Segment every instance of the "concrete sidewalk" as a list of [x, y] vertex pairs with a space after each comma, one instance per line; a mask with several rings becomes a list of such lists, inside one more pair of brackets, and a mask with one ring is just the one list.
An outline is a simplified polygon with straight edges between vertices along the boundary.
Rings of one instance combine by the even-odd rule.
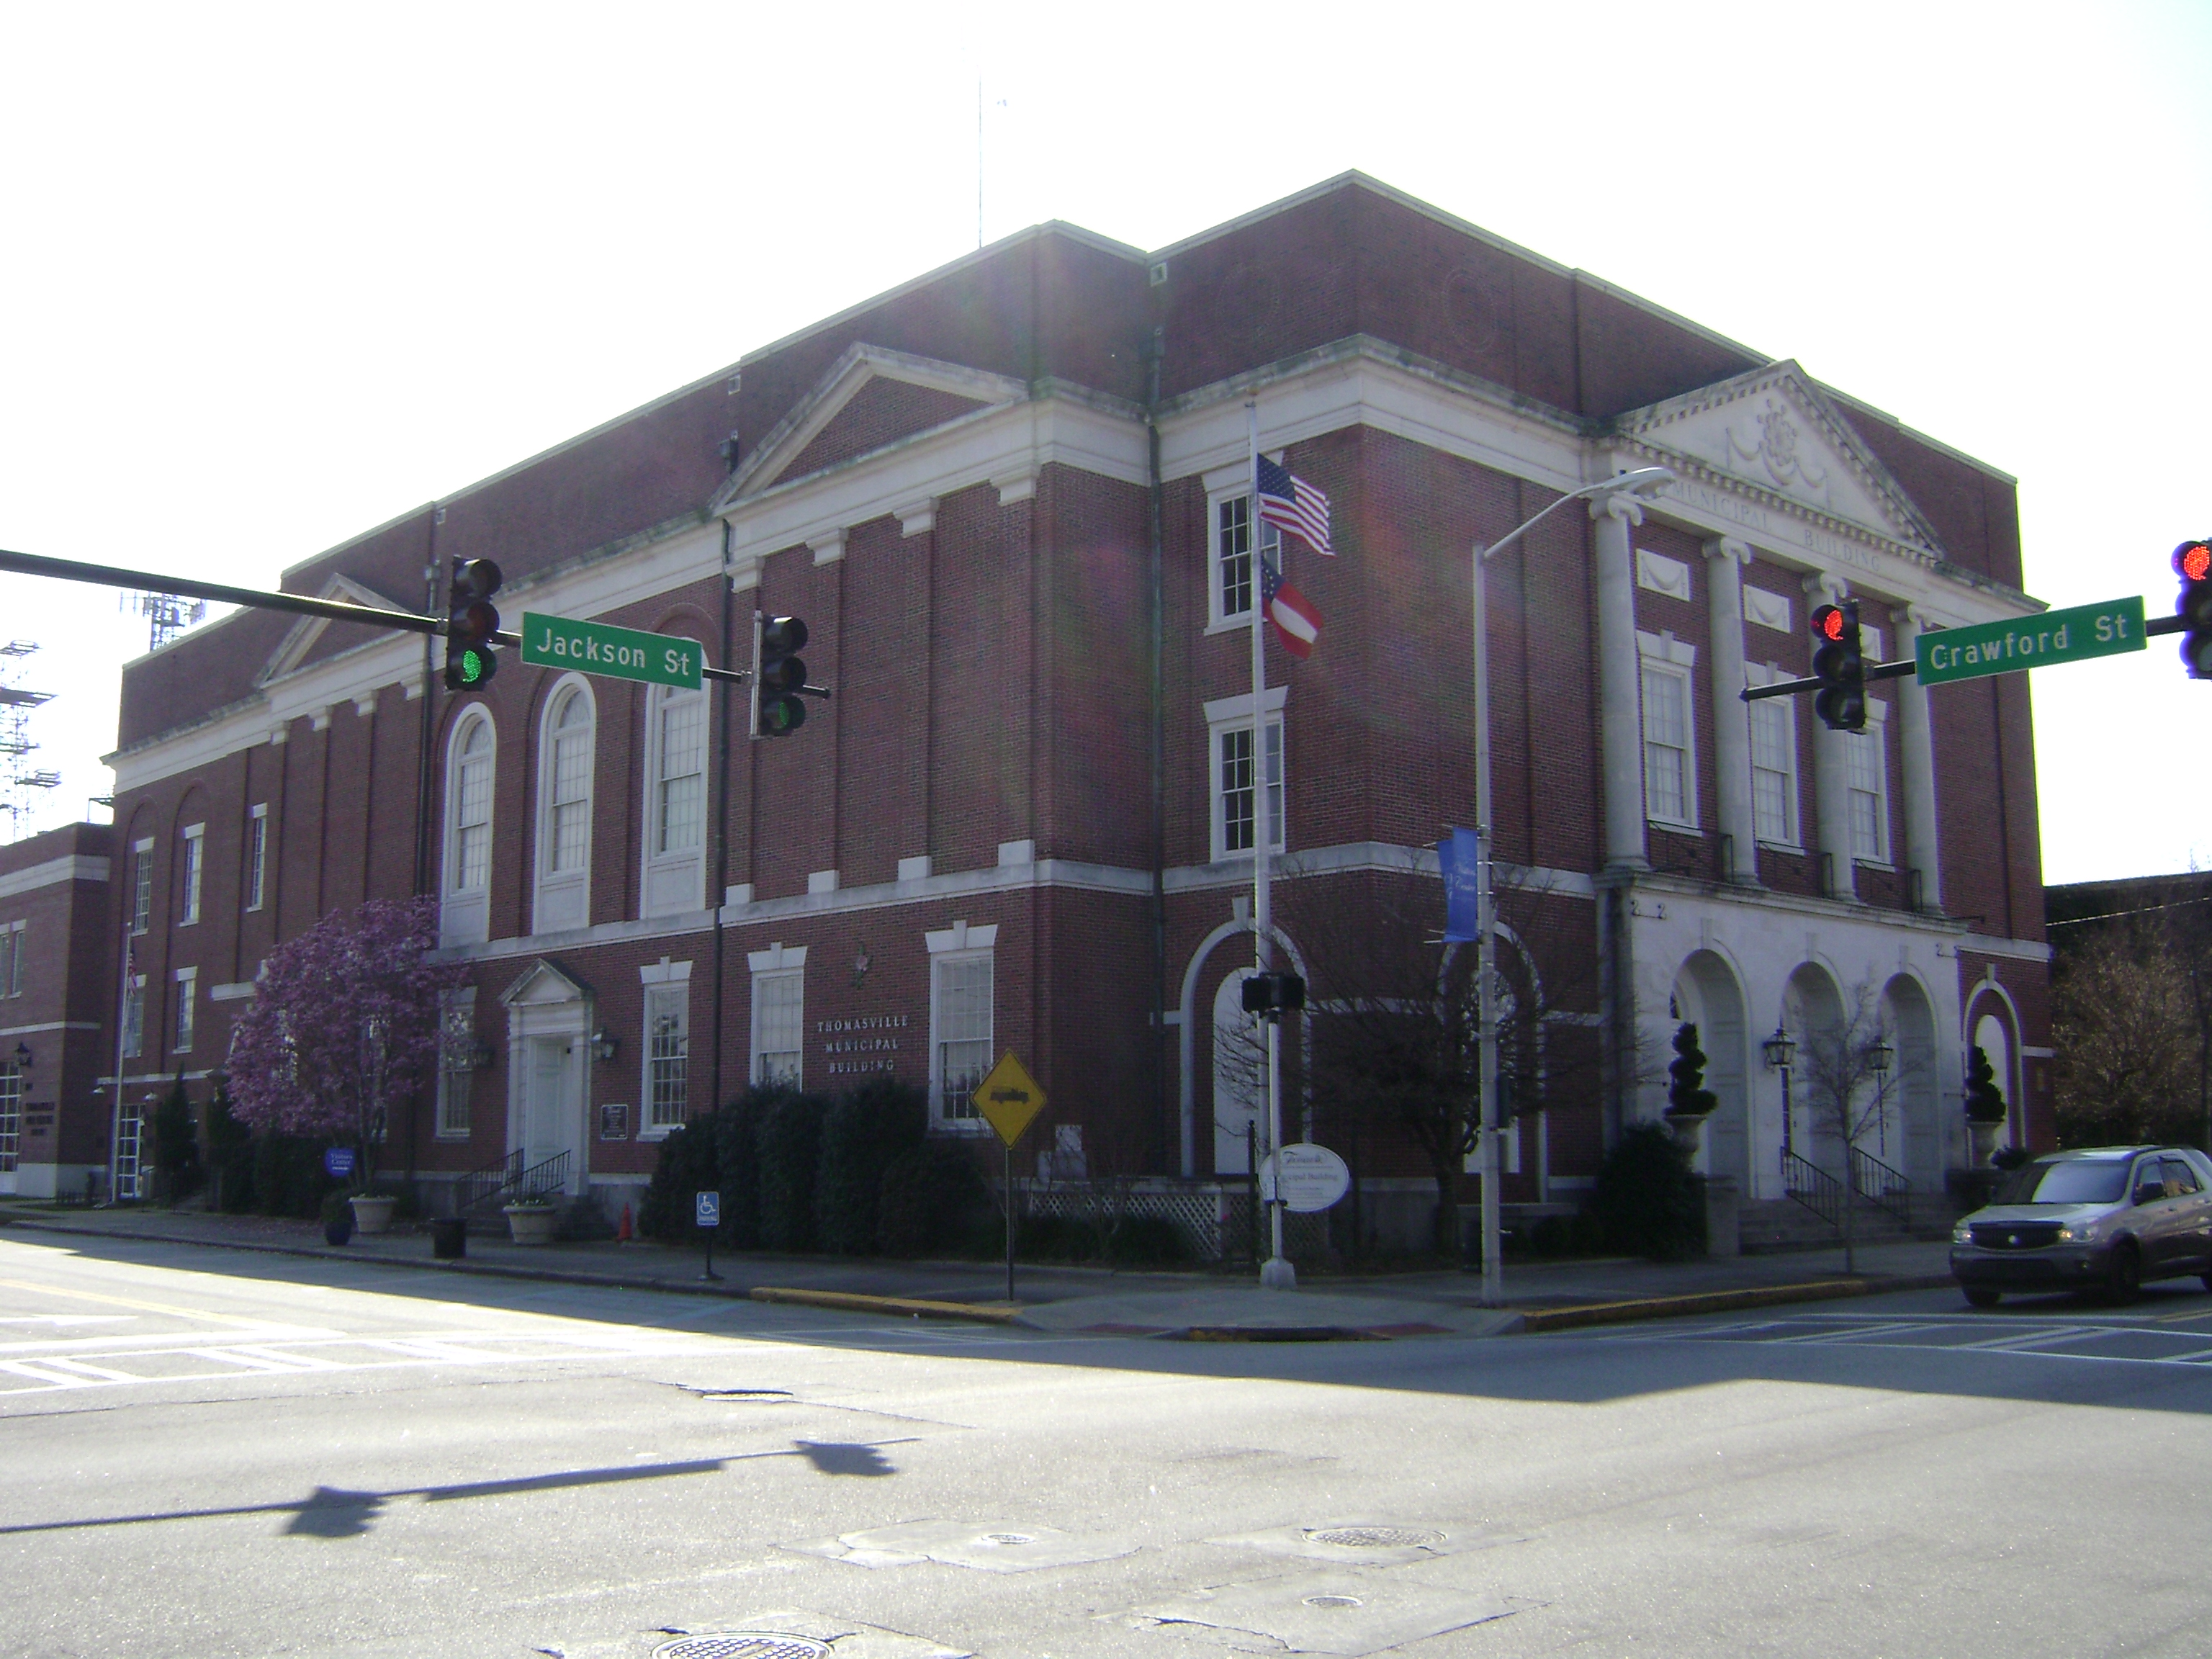
[[1857, 1251], [1856, 1274], [1845, 1273], [1842, 1249], [1658, 1265], [1630, 1258], [1517, 1264], [1506, 1268], [1503, 1308], [1483, 1305], [1480, 1275], [1464, 1271], [1308, 1274], [1295, 1293], [1260, 1290], [1248, 1269], [1146, 1272], [1024, 1263], [1017, 1269], [1017, 1304], [1007, 1304], [1003, 1263], [717, 1254], [718, 1282], [703, 1281], [700, 1254], [652, 1243], [589, 1243], [530, 1247], [472, 1235], [463, 1261], [434, 1261], [427, 1224], [402, 1223], [387, 1234], [330, 1247], [316, 1223], [189, 1211], [59, 1208], [40, 1201], [0, 1200], [0, 1228], [49, 1238], [70, 1236], [216, 1247], [423, 1268], [447, 1273], [773, 1300], [895, 1315], [967, 1318], [1058, 1332], [1201, 1340], [1277, 1340], [1494, 1334], [1948, 1284], [1947, 1245], [1941, 1242], [1882, 1245]]

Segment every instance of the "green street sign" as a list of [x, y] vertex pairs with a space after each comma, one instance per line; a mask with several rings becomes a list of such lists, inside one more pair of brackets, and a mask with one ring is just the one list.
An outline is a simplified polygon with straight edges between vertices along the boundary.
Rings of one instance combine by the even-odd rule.
[[697, 689], [702, 685], [703, 648], [695, 641], [679, 636], [668, 636], [598, 623], [525, 613], [522, 618], [521, 659], [526, 665], [577, 670], [583, 672], [689, 689]]
[[1922, 633], [1916, 642], [1916, 675], [1921, 684], [1936, 684], [2098, 658], [2146, 648], [2143, 601], [2139, 595], [2008, 621]]

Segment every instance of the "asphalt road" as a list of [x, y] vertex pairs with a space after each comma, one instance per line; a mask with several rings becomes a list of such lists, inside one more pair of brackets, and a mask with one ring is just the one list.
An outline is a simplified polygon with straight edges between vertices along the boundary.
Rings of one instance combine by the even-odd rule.
[[606, 1656], [621, 1659], [902, 1659], [970, 1653], [991, 1659], [1213, 1659], [1225, 1651], [1431, 1655], [2202, 1655], [2212, 1650], [2212, 1295], [2160, 1286], [2126, 1312], [2034, 1300], [1973, 1314], [1947, 1291], [1553, 1336], [1314, 1345], [1175, 1343], [918, 1322], [173, 1247], [90, 1241], [0, 1244], [0, 1655]]

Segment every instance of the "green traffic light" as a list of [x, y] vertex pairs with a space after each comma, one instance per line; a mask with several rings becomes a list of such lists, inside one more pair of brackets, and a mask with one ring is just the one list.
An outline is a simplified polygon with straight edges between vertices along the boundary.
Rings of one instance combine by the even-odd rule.
[[465, 684], [474, 684], [483, 678], [483, 662], [481, 655], [475, 648], [463, 652], [460, 663], [462, 681]]

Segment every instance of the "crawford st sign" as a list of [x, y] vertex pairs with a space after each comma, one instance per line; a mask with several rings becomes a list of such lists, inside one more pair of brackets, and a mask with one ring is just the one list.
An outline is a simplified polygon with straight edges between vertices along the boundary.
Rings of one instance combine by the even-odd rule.
[[693, 690], [702, 686], [704, 651], [696, 641], [678, 636], [668, 636], [602, 623], [525, 613], [521, 634], [521, 659], [526, 665], [573, 669], [589, 673]]
[[2049, 611], [2035, 617], [1923, 633], [1916, 641], [1915, 673], [1921, 684], [1935, 684], [2076, 661], [2146, 648], [2144, 608], [2141, 595], [2098, 604]]

